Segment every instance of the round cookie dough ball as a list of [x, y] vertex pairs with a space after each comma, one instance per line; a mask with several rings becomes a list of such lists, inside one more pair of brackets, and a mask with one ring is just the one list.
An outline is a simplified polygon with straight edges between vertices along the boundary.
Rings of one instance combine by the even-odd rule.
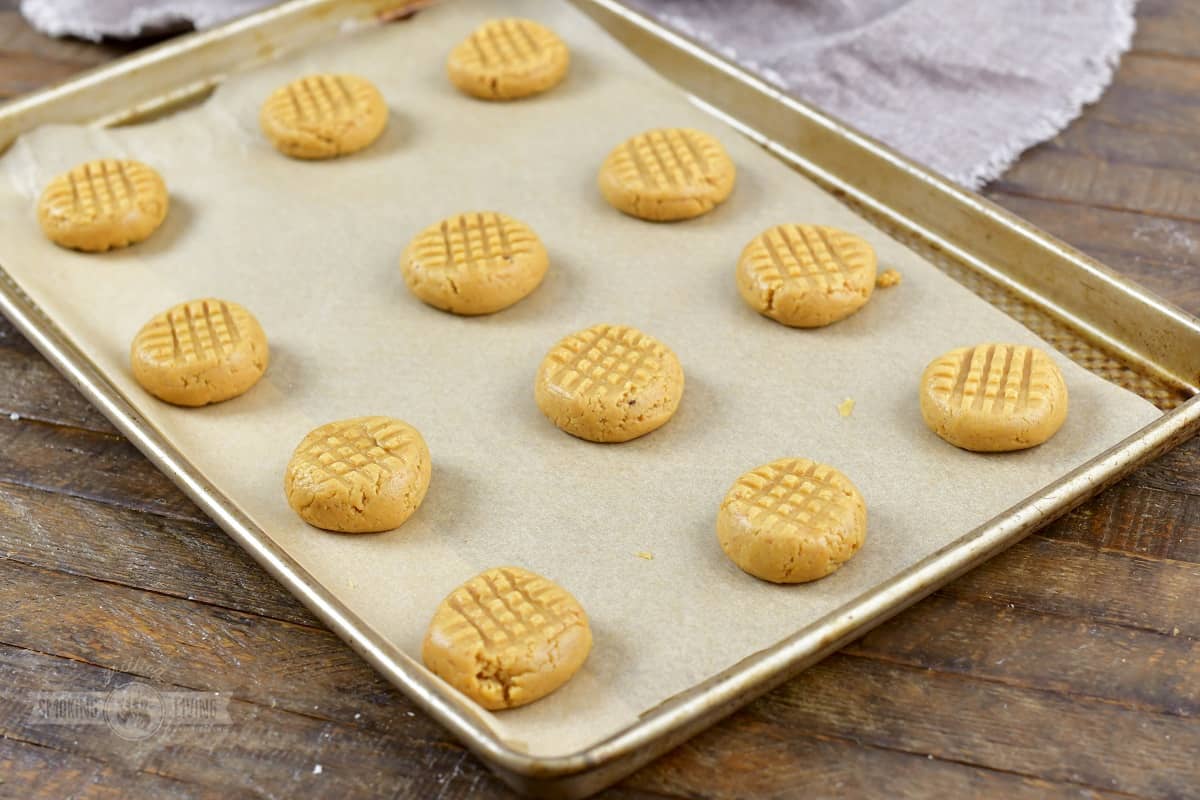
[[577, 437], [596, 442], [625, 442], [655, 430], [665, 424], [676, 411], [683, 393], [684, 374], [676, 355], [662, 343], [632, 327], [601, 324], [575, 333], [559, 341], [542, 361], [535, 382], [535, 397], [539, 408], [559, 428]]
[[1056, 433], [1065, 421], [1068, 411], [1068, 392], [1062, 374], [1052, 359], [1039, 348], [1001, 343], [954, 349], [931, 362], [922, 375], [920, 383], [920, 407], [925, 424], [943, 439], [963, 449], [982, 452], [1012, 451], [1033, 447], [1046, 441]]
[[735, 184], [736, 168], [723, 147], [714, 137], [697, 130], [682, 128], [650, 130], [633, 137], [615, 148], [604, 161], [598, 177], [599, 188], [608, 202], [623, 213], [649, 221], [675, 221], [693, 218], [705, 214], [727, 199]]
[[239, 304], [214, 298], [206, 298], [179, 304], [155, 316], [140, 329], [131, 346], [131, 364], [134, 377], [143, 388], [160, 399], [173, 404], [192, 407], [221, 402], [242, 395], [258, 382], [269, 364], [269, 348], [265, 333], [253, 315]]
[[497, 710], [525, 705], [546, 696], [566, 683], [582, 666], [592, 647], [592, 637], [586, 613], [576, 599], [556, 583], [519, 567], [503, 567], [487, 570], [451, 592], [437, 608], [422, 645], [422, 657], [427, 668], [486, 709]]
[[326, 530], [349, 533], [381, 532], [399, 527], [414, 513], [425, 497], [431, 477], [431, 460], [426, 444], [417, 430], [401, 420], [382, 416], [367, 416], [328, 423], [311, 431], [296, 448], [286, 469], [284, 486], [289, 505], [309, 524]]
[[134, 160], [99, 159], [81, 164], [51, 180], [41, 196], [37, 208], [39, 223], [46, 236], [60, 246], [87, 252], [101, 252], [130, 245], [145, 240], [161, 225], [167, 213], [169, 202], [166, 186], [158, 173], [149, 166]]
[[786, 224], [767, 229], [745, 247], [737, 264], [736, 277], [739, 293], [750, 306], [761, 314], [789, 326], [806, 328], [823, 326], [840, 320], [856, 312], [870, 299], [876, 283], [876, 257], [874, 249], [864, 240], [845, 231], [825, 226]]
[[401, 257], [401, 271], [407, 286], [422, 301], [441, 310], [463, 315], [489, 314], [508, 307], [528, 295], [541, 283], [548, 266], [548, 256], [540, 240], [530, 228], [512, 217], [496, 212], [475, 212], [455, 215], [428, 227], [413, 239]]
[[464, 93], [486, 100], [514, 100], [547, 91], [563, 80], [569, 67], [569, 50], [553, 31], [538, 23], [527, 19], [506, 18], [486, 21], [452, 50], [446, 65], [451, 82]]
[[300, 78], [274, 91], [263, 104], [260, 114], [260, 125], [264, 134], [276, 149], [289, 157], [308, 160], [333, 158], [357, 152], [372, 144], [385, 131], [389, 112], [383, 96], [369, 80], [353, 75], [316, 74]]
[[742, 570], [760, 579], [778, 583], [798, 583], [816, 580], [832, 573], [855, 554], [864, 542], [867, 525], [867, 513], [864, 499], [851, 481], [835, 468], [803, 458], [787, 458], [761, 466], [739, 477], [722, 501], [717, 519], [717, 535], [722, 550]]

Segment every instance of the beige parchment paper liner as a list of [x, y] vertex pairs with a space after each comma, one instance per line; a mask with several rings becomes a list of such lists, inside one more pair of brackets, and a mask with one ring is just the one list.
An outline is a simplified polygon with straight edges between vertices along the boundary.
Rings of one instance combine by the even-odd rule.
[[[0, 162], [0, 260], [32, 297], [216, 486], [367, 622], [418, 661], [421, 637], [437, 603], [455, 585], [486, 567], [515, 563], [548, 576], [574, 592], [592, 617], [596, 646], [584, 669], [565, 689], [527, 708], [488, 716], [499, 737], [540, 757], [570, 753], [608, 737], [640, 713], [795, 631], [972, 529], [1157, 417], [1152, 405], [1057, 356], [1070, 388], [1071, 418], [1052, 442], [1025, 453], [982, 456], [959, 451], [936, 438], [921, 422], [915, 384], [927, 361], [951, 347], [995, 340], [1039, 344], [1035, 337], [685, 99], [567, 4], [536, 0], [460, 0], [229, 79], [203, 106], [145, 126], [112, 130], [52, 126], [22, 138]], [[742, 574], [720, 552], [713, 533], [716, 508], [734, 477], [753, 466], [792, 454], [832, 463], [853, 479], [869, 503], [869, 534], [863, 551], [836, 575], [812, 585], [778, 588]], [[293, 446], [316, 424], [362, 413], [396, 415], [422, 430], [435, 459], [431, 488], [421, 510], [399, 531], [373, 536], [336, 536], [306, 527], [286, 505], [281, 476]], [[676, 349], [687, 375], [686, 393], [674, 421], [650, 436], [615, 447], [581, 442], [555, 430], [534, 405], [532, 381], [542, 355], [560, 336], [596, 322], [632, 323]], [[790, 221], [832, 224], [864, 236], [905, 282], [876, 295], [861, 313], [824, 330], [797, 332], [755, 315], [736, 294], [733, 268], [743, 244], [768, 225]], [[208, 294], [236, 300], [255, 312], [271, 339], [273, 360], [264, 382], [239, 400], [199, 410], [174, 409], [144, 394], [128, 374], [128, 343], [146, 319], [173, 303]], [[492, 317], [462, 319], [425, 307], [406, 291], [397, 260], [409, 237], [446, 214], [476, 209], [502, 210], [534, 226], [550, 251], [551, 268], [543, 286], [519, 305]], [[667, 226], [633, 220], [606, 206], [595, 186], [596, 169], [614, 144], [648, 127], [701, 127], [723, 140], [739, 169], [731, 201], [702, 219]], [[98, 156], [136, 157], [161, 170], [174, 198], [168, 221], [147, 243], [100, 257], [66, 252], [42, 239], [33, 208], [42, 185], [78, 161]], [[365, 75], [380, 87], [393, 110], [388, 132], [373, 147], [343, 161], [304, 164], [276, 154], [258, 133], [258, 105], [275, 86], [313, 70]], [[544, 96], [512, 104], [482, 102], [457, 94], [443, 74], [445, 54], [480, 21], [496, 15], [524, 15], [551, 25], [570, 45], [574, 60], [566, 83]], [[848, 396], [858, 401], [851, 418], [840, 418], [836, 405]]]

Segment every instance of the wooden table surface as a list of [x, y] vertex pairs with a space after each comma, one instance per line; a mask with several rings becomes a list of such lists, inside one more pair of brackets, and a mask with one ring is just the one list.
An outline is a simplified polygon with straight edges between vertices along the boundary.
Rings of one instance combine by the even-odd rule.
[[[317, 797], [494, 797], [508, 794], [485, 768], [385, 682], [261, 570], [94, 410], [0, 316], [0, 796], [52, 798]], [[909, 611], [627, 779], [609, 796], [736, 798], [752, 796], [1075, 798], [1200, 798], [1200, 441], [1193, 440]], [[1195, 313], [1200, 312], [1200, 4], [1193, 0], [1141, 0], [1135, 44], [1104, 97], [1058, 138], [1026, 154], [986, 195]], [[231, 716], [230, 724], [165, 725], [150, 737], [120, 736], [106, 724], [36, 725], [34, 692], [107, 691], [135, 681], [165, 692], [220, 692]], [[30, 91], [120, 54], [123, 49], [44, 39], [26, 28], [11, 0], [0, 0], [0, 98]]]

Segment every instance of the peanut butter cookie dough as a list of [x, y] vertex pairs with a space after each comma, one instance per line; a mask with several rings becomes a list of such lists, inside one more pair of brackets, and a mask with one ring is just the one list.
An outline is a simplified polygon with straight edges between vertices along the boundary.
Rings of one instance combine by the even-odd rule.
[[761, 314], [791, 327], [819, 327], [838, 321], [856, 312], [870, 299], [876, 283], [876, 256], [873, 248], [861, 238], [841, 230], [825, 226], [788, 224], [775, 226], [763, 232], [745, 247], [737, 264], [736, 275], [738, 290], [745, 301]]
[[569, 67], [569, 50], [556, 34], [539, 23], [527, 19], [506, 18], [486, 21], [451, 51], [446, 67], [451, 82], [464, 93], [486, 100], [514, 100], [547, 91], [562, 81]]
[[876, 277], [876, 287], [885, 289], [894, 287], [900, 284], [902, 280], [901, 274], [896, 269], [886, 269]]
[[289, 504], [308, 524], [330, 531], [353, 533], [381, 532], [399, 527], [414, 513], [425, 497], [431, 477], [431, 460], [426, 444], [417, 430], [401, 420], [382, 416], [367, 416], [328, 423], [311, 431], [296, 448], [286, 469], [284, 487]]
[[925, 370], [920, 383], [920, 406], [925, 423], [941, 438], [963, 449], [982, 452], [1012, 451], [1033, 447], [1046, 441], [1056, 433], [1065, 421], [1068, 411], [1068, 392], [1062, 374], [1051, 358], [1040, 349], [1023, 345], [985, 344], [953, 350], [934, 360]]
[[491, 568], [458, 587], [440, 604], [430, 624], [422, 648], [422, 660], [432, 672], [487, 709], [497, 710], [525, 705], [546, 696], [565, 684], [585, 662], [593, 643], [586, 612], [567, 591], [546, 578], [517, 567]]
[[598, 180], [600, 190], [611, 205], [626, 214], [650, 221], [674, 221], [692, 218], [705, 214], [728, 198], [735, 184], [736, 168], [720, 142], [710, 135], [694, 129], [673, 128], [650, 130], [631, 138], [613, 150], [602, 165]]
[[37, 207], [39, 223], [46, 236], [60, 246], [87, 252], [101, 252], [130, 245], [145, 240], [161, 225], [167, 213], [169, 202], [166, 186], [158, 173], [147, 165], [134, 160], [100, 159], [81, 164], [51, 180], [42, 194]]
[[239, 304], [214, 298], [207, 298], [179, 304], [155, 316], [135, 336], [131, 349], [131, 363], [134, 377], [143, 388], [160, 399], [173, 404], [192, 407], [221, 402], [243, 394], [258, 382], [269, 364], [269, 348], [265, 333], [254, 316]]
[[317, 74], [303, 77], [278, 89], [270, 95], [263, 105], [260, 114], [260, 125], [264, 134], [276, 149], [288, 156], [299, 159], [326, 159], [354, 153], [372, 144], [386, 129], [389, 113], [384, 98], [373, 84], [364, 78], [352, 75]]
[[812, 581], [832, 573], [855, 554], [864, 542], [867, 525], [867, 512], [863, 498], [851, 481], [835, 468], [803, 458], [787, 458], [758, 467], [738, 478], [721, 504], [717, 520], [718, 540], [724, 552], [738, 567], [757, 578], [778, 583], [796, 583]]
[[676, 411], [683, 393], [685, 375], [675, 354], [662, 343], [632, 327], [601, 324], [563, 338], [547, 355], [540, 366], [535, 383], [535, 398], [540, 409], [559, 428], [575, 436], [594, 442], [625, 442], [655, 430], [665, 424]]
[[529, 227], [507, 215], [495, 212], [457, 214], [428, 227], [414, 238], [401, 257], [401, 270], [408, 288], [422, 301], [441, 310], [463, 315], [489, 314], [508, 307], [528, 295], [541, 283], [548, 266], [548, 256], [539, 238]]

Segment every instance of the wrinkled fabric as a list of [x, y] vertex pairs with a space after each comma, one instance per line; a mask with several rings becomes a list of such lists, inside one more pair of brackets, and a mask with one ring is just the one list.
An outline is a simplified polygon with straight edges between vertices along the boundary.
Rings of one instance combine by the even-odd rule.
[[36, 30], [52, 36], [70, 36], [95, 41], [108, 37], [119, 38], [134, 38], [140, 35], [188, 27], [205, 28], [272, 4], [276, 0], [21, 0], [20, 11]]
[[[629, 0], [638, 7], [786, 89], [964, 185], [975, 188], [1001, 174], [1024, 149], [1053, 137], [1102, 93], [1133, 36], [1135, 0], [750, 0]], [[35, 27], [49, 34], [98, 39], [104, 36], [126, 37], [187, 22], [203, 28], [269, 3], [255, 0], [22, 0], [21, 10]]]
[[723, 0], [633, 0], [635, 4], [776, 84], [972, 189], [1000, 175], [1022, 151], [1057, 134], [1108, 86], [1120, 56], [1129, 48], [1134, 30], [1134, 0], [756, 0], [734, 3]]

